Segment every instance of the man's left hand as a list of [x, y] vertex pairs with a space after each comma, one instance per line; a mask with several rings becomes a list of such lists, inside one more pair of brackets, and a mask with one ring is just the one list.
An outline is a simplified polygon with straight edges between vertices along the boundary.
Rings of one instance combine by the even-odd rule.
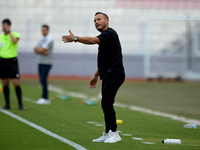
[[64, 43], [71, 42], [75, 41], [74, 40], [74, 35], [71, 31], [70, 29], [69, 31], [70, 35], [66, 36], [62, 36], [62, 41], [64, 41]]

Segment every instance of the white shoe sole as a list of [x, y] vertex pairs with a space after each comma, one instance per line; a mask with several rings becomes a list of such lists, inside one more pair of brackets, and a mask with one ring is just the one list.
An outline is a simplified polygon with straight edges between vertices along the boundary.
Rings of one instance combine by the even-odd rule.
[[105, 140], [104, 143], [115, 143], [121, 141], [121, 138], [118, 138], [113, 141]]
[[39, 102], [36, 102], [36, 104], [43, 105], [49, 105], [51, 103], [49, 102], [41, 102], [43, 103]]

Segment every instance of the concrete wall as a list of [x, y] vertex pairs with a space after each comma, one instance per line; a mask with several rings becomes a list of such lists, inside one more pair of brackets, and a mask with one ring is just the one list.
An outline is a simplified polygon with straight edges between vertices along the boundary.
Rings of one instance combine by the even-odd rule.
[[[68, 76], [89, 77], [93, 75], [97, 69], [97, 54], [82, 54], [60, 53], [54, 53], [53, 57], [54, 57], [53, 65], [52, 69], [50, 73], [51, 75]], [[161, 75], [165, 77], [170, 76], [168, 77], [174, 76], [174, 77], [178, 75], [184, 76], [184, 75], [187, 71], [187, 65], [186, 58], [180, 57], [163, 57], [153, 56], [149, 59], [151, 60], [150, 65], [150, 76], [156, 76]], [[144, 71], [144, 57], [141, 55], [124, 55], [123, 57], [124, 65], [126, 73], [126, 77], [131, 78], [145, 78]], [[36, 55], [32, 53], [26, 52], [20, 52], [18, 56], [20, 68], [20, 73], [23, 74], [37, 74], [37, 62]], [[192, 67], [191, 71], [195, 72], [200, 73], [200, 59], [196, 58], [193, 58]]]

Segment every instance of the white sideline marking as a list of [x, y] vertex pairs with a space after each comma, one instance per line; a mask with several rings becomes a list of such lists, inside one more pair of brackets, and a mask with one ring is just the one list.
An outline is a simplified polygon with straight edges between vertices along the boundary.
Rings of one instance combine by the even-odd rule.
[[[173, 120], [181, 121], [187, 123], [200, 125], [200, 121], [198, 120], [192, 119], [188, 119], [184, 117], [179, 116], [172, 114], [165, 113], [158, 111], [153, 111], [153, 110], [140, 107], [132, 105], [131, 106], [129, 105], [130, 106], [120, 103], [116, 103], [116, 101], [114, 105], [119, 107], [126, 108], [130, 108], [131, 110], [143, 112], [150, 114], [151, 114], [164, 117], [169, 118]], [[50, 87], [49, 89], [55, 92], [66, 94], [67, 94], [74, 97], [83, 98], [88, 98], [88, 96], [86, 94], [74, 92], [67, 92], [58, 87], [52, 85], [48, 86]], [[97, 98], [93, 100], [98, 100], [99, 98], [99, 94]]]
[[[140, 107], [136, 106], [128, 106], [123, 104], [122, 103], [122, 107], [126, 107], [131, 109], [132, 110], [143, 112], [150, 114], [151, 114], [164, 117], [169, 118], [173, 120], [175, 120], [180, 121], [192, 124], [200, 125], [200, 121], [198, 120], [192, 119], [188, 119], [184, 117], [179, 116], [172, 114], [165, 113], [158, 111], [153, 111], [153, 110]], [[115, 103], [115, 107], [116, 106], [120, 107], [121, 105], [120, 103]]]
[[141, 143], [148, 144], [154, 144], [156, 143], [148, 142], [143, 142]]
[[133, 136], [130, 134], [122, 134], [120, 135], [127, 136]]
[[[39, 105], [41, 105], [37, 103], [37, 101], [31, 99], [23, 96], [22, 99], [25, 101], [29, 102]], [[50, 101], [52, 100], [50, 99], [49, 99]], [[45, 103], [45, 105], [46, 105], [46, 104]]]
[[56, 134], [51, 132], [52, 131], [46, 130], [46, 129], [31, 122], [16, 115], [6, 110], [0, 109], [1, 112], [8, 115], [9, 116], [14, 118], [34, 128], [48, 135], [61, 141], [73, 147], [78, 150], [87, 150], [86, 148], [82, 147], [82, 146], [75, 143], [67, 139]]
[[58, 87], [53, 85], [49, 85], [48, 88], [49, 90], [59, 93], [65, 94], [73, 97], [83, 98], [84, 98], [84, 99], [89, 97], [87, 95], [83, 93], [71, 92], [67, 92], [62, 89]]
[[98, 93], [97, 97], [89, 97], [87, 94], [75, 92], [68, 91], [64, 91], [64, 90], [58, 87], [53, 85], [49, 85], [48, 87], [50, 91], [52, 91], [62, 94], [64, 94], [74, 97], [86, 99], [90, 99], [95, 101], [99, 101], [97, 100], [101, 99], [100, 93], [99, 95]]
[[36, 104], [36, 101], [30, 99], [26, 97], [23, 97], [22, 99], [29, 102]]
[[97, 126], [105, 126], [102, 124], [94, 124]]
[[142, 138], [132, 137], [132, 139], [137, 140], [144, 140]]
[[95, 124], [99, 122], [97, 122], [89, 121], [86, 123]]

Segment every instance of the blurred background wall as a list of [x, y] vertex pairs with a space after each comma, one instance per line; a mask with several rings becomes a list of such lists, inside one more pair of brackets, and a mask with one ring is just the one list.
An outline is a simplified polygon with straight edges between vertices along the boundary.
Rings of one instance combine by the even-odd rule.
[[9, 18], [12, 22], [12, 31], [18, 31], [21, 36], [19, 44], [19, 54], [20, 70], [21, 74], [37, 74], [37, 64], [35, 55], [33, 49], [42, 37], [41, 32], [41, 24], [48, 24], [50, 27], [50, 33], [54, 40], [54, 63], [51, 71], [51, 75], [74, 76], [92, 76], [97, 68], [96, 61], [98, 45], [85, 45], [78, 43], [70, 43], [64, 44], [61, 39], [62, 35], [67, 35], [69, 28], [76, 36], [96, 36], [100, 34], [94, 27], [94, 15], [97, 11], [101, 11], [107, 13], [110, 19], [110, 27], [114, 28], [118, 33], [120, 38], [124, 57], [124, 64], [126, 71], [126, 76], [130, 78], [145, 78], [161, 76], [165, 78], [173, 78], [179, 76], [186, 79], [196, 79], [200, 80], [200, 2], [195, 0], [131, 0], [42, 0], [0, 0], [0, 19]]

